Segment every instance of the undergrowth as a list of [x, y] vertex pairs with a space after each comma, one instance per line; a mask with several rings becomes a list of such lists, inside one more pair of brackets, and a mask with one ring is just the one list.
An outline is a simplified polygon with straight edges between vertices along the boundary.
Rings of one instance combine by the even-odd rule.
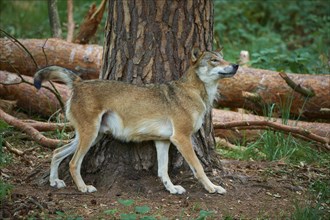
[[330, 5], [327, 1], [319, 0], [311, 1], [287, 0], [243, 1], [217, 0], [215, 3], [215, 34], [219, 39], [222, 46], [224, 46], [224, 53], [226, 58], [234, 62], [236, 61], [241, 50], [246, 50], [250, 52], [251, 66], [257, 68], [298, 73], [330, 73], [330, 67], [328, 62], [330, 53], [329, 48], [325, 46], [330, 44]]
[[[4, 152], [4, 148], [3, 150], [4, 145], [4, 141], [3, 137], [5, 132], [11, 130], [11, 127], [7, 124], [4, 121], [0, 120], [0, 169], [4, 167], [6, 165], [11, 162], [12, 159], [10, 155]], [[1, 174], [0, 177], [0, 206], [8, 193], [9, 194], [12, 188], [12, 185], [9, 184], [4, 181], [3, 182], [2, 175]]]

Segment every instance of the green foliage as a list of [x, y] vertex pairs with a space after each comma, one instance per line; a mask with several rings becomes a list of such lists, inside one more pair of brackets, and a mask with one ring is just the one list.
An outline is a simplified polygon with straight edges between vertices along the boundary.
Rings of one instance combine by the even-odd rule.
[[312, 192], [316, 195], [316, 199], [320, 201], [330, 205], [330, 189], [329, 180], [318, 180], [316, 181], [311, 183], [309, 187], [311, 192]]
[[251, 64], [253, 67], [280, 71], [306, 73], [329, 73], [330, 69], [328, 62], [329, 58], [329, 49], [325, 46], [330, 44], [330, 5], [326, 0], [307, 1], [291, 0], [293, 1], [279, 0], [275, 1], [271, 0], [263, 1], [241, 1], [217, 0], [215, 3], [215, 34], [219, 37], [221, 45], [224, 46], [224, 51], [226, 58], [234, 62], [238, 59], [238, 55], [241, 50], [246, 50], [250, 52], [251, 56]]
[[110, 216], [117, 219], [118, 217], [122, 220], [132, 220], [139, 219], [148, 220], [152, 220], [157, 219], [153, 216], [145, 215], [150, 212], [151, 208], [150, 207], [146, 205], [140, 206], [133, 206], [134, 202], [134, 200], [130, 199], [124, 200], [126, 199], [118, 199], [118, 203], [119, 203], [125, 207], [126, 208], [120, 209], [113, 209], [105, 210], [104, 213], [105, 215]]
[[135, 212], [141, 214], [145, 214], [149, 212], [150, 211], [150, 207], [149, 207], [145, 205], [146, 206], [136, 206], [135, 208]]
[[11, 156], [3, 151], [3, 139], [4, 133], [9, 131], [12, 130], [12, 127], [11, 127], [6, 123], [2, 120], [0, 120], [0, 168], [7, 164], [11, 161]]
[[60, 211], [56, 211], [56, 218], [54, 219], [59, 220], [83, 220], [84, 218], [80, 216], [68, 214]]
[[[0, 1], [0, 28], [17, 38], [47, 38], [51, 37], [48, 15], [48, 10], [47, 1], [33, 0], [26, 1], [18, 0], [13, 0], [9, 1]], [[99, 5], [102, 0], [81, 0], [77, 1], [74, 1], [73, 14], [74, 20], [77, 25], [81, 24], [85, 15], [93, 2]], [[66, 24], [67, 22], [67, 1], [59, 0], [57, 3], [59, 15], [60, 18], [63, 36], [66, 36], [67, 32]], [[100, 30], [97, 35], [95, 41], [102, 44], [104, 36], [102, 32], [105, 22], [105, 15], [102, 21]]]
[[0, 179], [0, 204], [1, 206], [2, 202], [8, 194], [9, 194], [13, 187], [11, 187], [13, 186], [4, 182]]
[[126, 206], [132, 206], [130, 205], [134, 204], [134, 200], [131, 199], [127, 200], [119, 199], [118, 202], [123, 205]]
[[292, 220], [314, 220], [329, 219], [330, 215], [329, 214], [320, 204], [317, 204], [313, 206], [311, 205], [307, 205], [303, 206], [299, 204], [295, 204], [295, 210], [292, 214], [289, 219]]
[[121, 214], [120, 215], [120, 219], [123, 220], [136, 220], [137, 219], [137, 215], [135, 214], [129, 214], [123, 213]]
[[109, 209], [111, 210], [106, 210], [105, 209], [104, 214], [109, 215], [116, 215], [114, 214], [118, 213], [118, 209]]
[[208, 218], [206, 217], [212, 217], [214, 214], [214, 212], [212, 211], [201, 210], [199, 213], [199, 215], [197, 219], [195, 220], [204, 220]]

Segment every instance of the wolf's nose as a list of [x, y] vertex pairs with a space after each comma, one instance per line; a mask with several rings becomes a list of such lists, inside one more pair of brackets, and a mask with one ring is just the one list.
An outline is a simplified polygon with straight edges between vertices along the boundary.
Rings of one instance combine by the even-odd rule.
[[232, 66], [234, 69], [238, 69], [239, 65], [237, 64], [232, 64]]

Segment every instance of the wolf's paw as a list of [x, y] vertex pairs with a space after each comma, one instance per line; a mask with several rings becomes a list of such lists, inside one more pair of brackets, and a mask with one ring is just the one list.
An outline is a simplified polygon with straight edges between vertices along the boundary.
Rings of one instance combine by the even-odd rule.
[[173, 194], [182, 194], [186, 192], [186, 191], [182, 186], [178, 185], [174, 185], [173, 188], [169, 189], [170, 193]]
[[50, 180], [50, 186], [54, 187], [59, 189], [62, 188], [66, 187], [66, 185], [64, 181], [59, 179], [53, 179], [55, 180]]
[[97, 190], [94, 186], [90, 185], [86, 185], [77, 189], [80, 189], [78, 190], [84, 193], [90, 193], [98, 191]]
[[210, 188], [212, 189], [208, 189], [209, 193], [213, 193], [224, 194], [226, 193], [226, 190], [220, 186], [214, 185], [212, 185], [214, 186]]

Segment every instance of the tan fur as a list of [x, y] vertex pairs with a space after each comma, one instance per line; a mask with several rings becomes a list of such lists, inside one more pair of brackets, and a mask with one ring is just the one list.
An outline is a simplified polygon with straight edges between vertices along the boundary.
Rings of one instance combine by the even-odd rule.
[[42, 80], [56, 79], [67, 83], [72, 89], [72, 95], [67, 104], [66, 115], [76, 129], [76, 138], [69, 144], [54, 151], [51, 167], [50, 184], [59, 188], [66, 186], [64, 182], [58, 178], [58, 165], [67, 156], [75, 152], [70, 164], [70, 172], [75, 183], [81, 192], [92, 192], [96, 191], [95, 187], [85, 184], [80, 175], [80, 169], [83, 158], [92, 145], [96, 143], [102, 133], [109, 132], [115, 137], [123, 141], [137, 141], [154, 140], [156, 145], [158, 160], [158, 173], [168, 191], [180, 194], [185, 192], [184, 188], [178, 185], [173, 185], [167, 174], [168, 150], [170, 143], [174, 144], [190, 166], [196, 177], [204, 186], [209, 193], [226, 193], [223, 188], [212, 183], [207, 177], [193, 149], [191, 135], [201, 128], [204, 116], [211, 108], [212, 103], [217, 94], [217, 83], [220, 78], [229, 77], [236, 73], [238, 66], [224, 61], [221, 55], [217, 52], [201, 52], [197, 49], [192, 50], [192, 65], [182, 79], [164, 84], [154, 84], [143, 86], [138, 86], [116, 81], [96, 80], [83, 81], [71, 71], [56, 66], [46, 67], [35, 74], [35, 86], [40, 88]]

